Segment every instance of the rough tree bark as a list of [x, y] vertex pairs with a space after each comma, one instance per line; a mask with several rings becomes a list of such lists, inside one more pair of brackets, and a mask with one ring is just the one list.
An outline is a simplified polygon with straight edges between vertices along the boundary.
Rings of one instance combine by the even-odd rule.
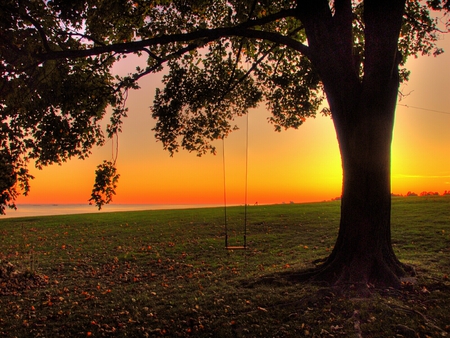
[[[365, 60], [357, 60], [353, 54], [352, 15], [350, 1], [337, 1], [335, 3], [335, 14], [331, 13], [325, 3], [312, 1], [300, 1], [300, 17], [305, 26], [311, 51], [311, 61], [320, 73], [332, 114], [341, 153], [343, 173], [343, 184], [340, 227], [338, 238], [333, 251], [326, 261], [313, 273], [315, 278], [328, 281], [341, 286], [350, 285], [358, 285], [364, 288], [371, 284], [378, 286], [399, 286], [401, 277], [405, 275], [406, 266], [399, 262], [392, 248], [390, 228], [391, 195], [390, 186], [390, 172], [391, 144], [399, 80], [398, 66], [401, 56], [397, 49], [397, 43], [403, 15], [404, 0], [365, 0]], [[360, 62], [363, 62], [363, 76], [359, 74]]]
[[355, 114], [335, 114], [335, 124], [341, 152], [343, 172], [343, 185], [340, 227], [338, 238], [332, 253], [321, 270], [321, 274], [339, 284], [374, 284], [378, 286], [400, 286], [399, 278], [405, 275], [404, 267], [397, 259], [392, 249], [390, 227], [391, 194], [390, 189], [390, 166], [392, 131], [394, 122], [395, 102], [398, 86], [398, 80], [394, 76], [382, 94], [377, 95], [379, 102], [375, 102], [366, 95], [364, 90], [354, 98], [356, 110]]

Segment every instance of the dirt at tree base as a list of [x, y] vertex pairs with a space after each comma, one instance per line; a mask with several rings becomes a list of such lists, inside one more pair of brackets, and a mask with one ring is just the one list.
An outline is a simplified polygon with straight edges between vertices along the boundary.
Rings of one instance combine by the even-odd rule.
[[263, 284], [281, 285], [301, 283], [311, 283], [324, 286], [331, 289], [338, 294], [349, 297], [359, 297], [366, 298], [371, 296], [373, 290], [388, 289], [403, 289], [405, 286], [417, 284], [416, 272], [413, 266], [398, 262], [397, 269], [391, 268], [390, 270], [386, 264], [383, 271], [388, 278], [383, 278], [366, 273], [362, 273], [357, 274], [355, 269], [351, 270], [349, 267], [338, 269], [336, 265], [327, 264], [324, 259], [319, 261], [324, 264], [319, 265], [314, 268], [297, 271], [288, 271], [265, 276], [256, 281], [249, 283], [244, 283], [248, 286]]

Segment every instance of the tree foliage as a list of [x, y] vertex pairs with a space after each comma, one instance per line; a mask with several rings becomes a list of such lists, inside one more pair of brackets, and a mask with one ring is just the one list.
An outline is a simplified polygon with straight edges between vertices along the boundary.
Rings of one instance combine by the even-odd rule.
[[[157, 91], [151, 113], [157, 122], [154, 130], [157, 139], [173, 154], [181, 147], [199, 154], [214, 150], [211, 141], [226, 136], [234, 127], [232, 120], [263, 101], [272, 113], [270, 120], [277, 130], [299, 127], [307, 118], [315, 116], [325, 97], [322, 77], [317, 66], [319, 61], [308, 43], [319, 37], [308, 36], [307, 21], [316, 19], [311, 13], [319, 8], [322, 15], [323, 30], [335, 30], [337, 34], [348, 34], [353, 60], [347, 72], [363, 83], [365, 74], [367, 23], [363, 11], [370, 1], [337, 0], [333, 1], [294, 0], [262, 1], [251, 0], [211, 1], [84, 0], [66, 1], [3, 0], [0, 5], [0, 106], [1, 122], [0, 145], [0, 212], [4, 214], [6, 206], [12, 207], [19, 192], [28, 193], [31, 176], [27, 168], [31, 160], [38, 168], [54, 163], [61, 163], [73, 157], [84, 158], [89, 156], [93, 145], [103, 145], [105, 137], [99, 123], [111, 107], [112, 114], [105, 136], [113, 137], [119, 131], [127, 111], [124, 104], [128, 89], [138, 89], [138, 80], [168, 67], [169, 71], [164, 77], [164, 88]], [[398, 43], [402, 81], [407, 80], [409, 72], [403, 67], [408, 57], [443, 52], [436, 45], [440, 29], [449, 29], [447, 20], [439, 17], [449, 12], [449, 2], [437, 0], [419, 1], [405, 1], [402, 27]], [[107, 161], [98, 167], [96, 181], [91, 200], [100, 207], [110, 201], [118, 178], [113, 162]], [[133, 70], [126, 76], [113, 75], [112, 65], [130, 54], [137, 54], [147, 59], [146, 67]], [[339, 51], [333, 49], [328, 57], [333, 58]], [[346, 15], [351, 25], [343, 25]], [[438, 15], [431, 15], [430, 10], [438, 10]], [[326, 109], [321, 113], [334, 114]]]
[[95, 173], [96, 177], [90, 200], [89, 201], [94, 203], [100, 209], [102, 206], [111, 202], [116, 189], [118, 180], [120, 175], [118, 174], [116, 169], [114, 163], [110, 161], [105, 161], [98, 166]]

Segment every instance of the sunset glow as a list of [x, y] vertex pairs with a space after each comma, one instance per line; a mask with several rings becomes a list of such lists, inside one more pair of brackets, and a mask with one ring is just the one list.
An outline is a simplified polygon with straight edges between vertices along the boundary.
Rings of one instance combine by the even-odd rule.
[[[223, 142], [216, 142], [217, 154], [198, 157], [194, 154], [182, 151], [171, 157], [154, 138], [151, 129], [154, 123], [150, 115], [149, 107], [152, 103], [155, 87], [160, 86], [160, 77], [147, 77], [140, 82], [141, 90], [130, 92], [128, 100], [129, 114], [120, 137], [117, 167], [121, 176], [114, 203], [121, 204], [221, 204], [224, 200]], [[250, 112], [249, 118], [248, 169], [248, 204], [318, 201], [327, 200], [341, 195], [342, 173], [338, 146], [332, 120], [321, 116], [308, 120], [297, 130], [290, 130], [277, 133], [267, 121], [268, 113], [262, 106]], [[408, 65], [412, 72], [409, 83], [401, 87], [402, 94], [409, 94], [400, 101], [397, 110], [392, 149], [392, 193], [403, 194], [409, 192], [435, 191], [441, 194], [450, 188], [450, 98], [448, 91], [450, 84], [450, 41], [443, 40], [440, 44], [447, 52], [438, 57], [425, 57], [411, 60]], [[32, 173], [35, 177], [28, 197], [20, 197], [17, 204], [56, 203], [87, 203], [92, 188], [96, 166], [104, 160], [111, 159], [113, 148], [110, 140], [104, 147], [94, 149], [92, 157], [84, 161], [74, 159], [61, 166], [51, 166], [39, 171], [32, 167]], [[225, 171], [227, 204], [243, 204], [245, 200], [246, 157], [245, 136], [246, 117], [235, 120], [241, 129], [231, 135], [225, 142]]]

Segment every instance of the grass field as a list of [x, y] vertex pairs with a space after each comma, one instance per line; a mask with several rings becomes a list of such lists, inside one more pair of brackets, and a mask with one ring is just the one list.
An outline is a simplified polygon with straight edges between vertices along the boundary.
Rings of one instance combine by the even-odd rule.
[[[248, 250], [225, 251], [223, 208], [131, 212], [7, 219], [0, 221], [0, 336], [13, 337], [110, 337], [194, 336], [198, 337], [444, 337], [450, 333], [450, 197], [410, 197], [394, 198], [392, 212], [392, 237], [395, 250], [400, 260], [414, 265], [418, 273], [417, 283], [404, 283], [402, 289], [373, 290], [372, 296], [366, 299], [339, 296], [326, 286], [310, 284], [294, 284], [282, 278], [283, 272], [311, 267], [314, 260], [326, 257], [332, 248], [337, 235], [339, 219], [339, 202], [248, 207]], [[230, 245], [243, 245], [244, 211], [241, 206], [227, 209]], [[278, 278], [265, 279], [260, 277], [278, 275]]]

